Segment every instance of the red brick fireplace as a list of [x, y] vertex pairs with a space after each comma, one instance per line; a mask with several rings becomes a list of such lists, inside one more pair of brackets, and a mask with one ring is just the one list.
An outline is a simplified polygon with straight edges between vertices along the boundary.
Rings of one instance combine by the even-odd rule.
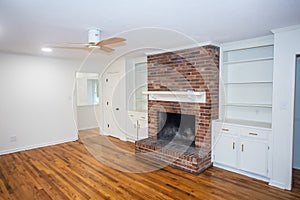
[[[148, 56], [147, 60], [148, 66], [148, 91], [180, 91], [184, 92], [188, 91], [201, 92], [205, 92], [206, 100], [204, 103], [179, 101], [179, 102], [155, 100], [148, 99], [148, 124], [149, 138], [142, 140], [136, 142], [136, 153], [144, 153], [154, 158], [162, 161], [170, 165], [187, 171], [193, 173], [199, 173], [207, 168], [211, 165], [211, 120], [218, 118], [219, 80], [219, 48], [214, 46], [203, 46], [195, 48], [152, 55]], [[194, 146], [186, 146], [172, 142], [158, 141], [157, 136], [159, 129], [159, 112], [173, 113], [178, 114], [191, 115], [195, 115], [194, 140]]]

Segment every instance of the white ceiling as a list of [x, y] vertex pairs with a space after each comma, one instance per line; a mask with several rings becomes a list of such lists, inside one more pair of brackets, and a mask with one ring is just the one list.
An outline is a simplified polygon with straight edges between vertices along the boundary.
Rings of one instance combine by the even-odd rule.
[[[41, 47], [51, 43], [72, 42], [87, 42], [87, 29], [91, 27], [99, 27], [102, 31], [102, 39], [117, 35], [127, 38], [127, 45], [119, 48], [117, 52], [130, 51], [137, 48], [170, 48], [188, 45], [197, 42], [213, 41], [220, 43], [268, 35], [271, 29], [280, 28], [293, 25], [300, 24], [300, 0], [294, 0], [169, 0], [70, 0], [0, 0], [0, 51], [24, 53], [28, 54], [41, 55], [46, 54], [40, 51]], [[49, 55], [59, 57], [77, 58], [81, 59], [88, 53], [84, 51], [56, 50]]]

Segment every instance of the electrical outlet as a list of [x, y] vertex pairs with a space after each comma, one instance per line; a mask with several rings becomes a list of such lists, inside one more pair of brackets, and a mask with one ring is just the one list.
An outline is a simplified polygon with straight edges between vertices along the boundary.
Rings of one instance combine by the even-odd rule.
[[16, 142], [17, 141], [17, 137], [15, 136], [10, 136], [10, 142]]

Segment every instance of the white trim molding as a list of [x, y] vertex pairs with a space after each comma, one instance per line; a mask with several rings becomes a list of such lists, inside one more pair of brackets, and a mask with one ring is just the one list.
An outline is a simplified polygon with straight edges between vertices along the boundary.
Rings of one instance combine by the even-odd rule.
[[78, 140], [78, 135], [77, 133], [74, 137], [70, 138], [66, 138], [50, 142], [43, 143], [39, 144], [31, 145], [17, 148], [11, 149], [0, 151], [0, 155], [8, 154], [13, 153], [19, 152], [22, 151], [34, 149], [43, 147], [55, 145], [64, 143], [71, 142]]
[[274, 43], [274, 37], [273, 35], [269, 35], [267, 36], [259, 37], [255, 38], [238, 41], [237, 41], [226, 43], [221, 44], [222, 51], [228, 51], [233, 50], [250, 48], [255, 47], [273, 45]]
[[98, 129], [100, 128], [97, 126], [93, 126], [89, 127], [82, 127], [78, 129], [79, 131], [86, 130], [99, 128]]
[[257, 179], [265, 182], [269, 182], [269, 178], [262, 176], [252, 173], [241, 170], [227, 166], [220, 164], [213, 163], [213, 166], [219, 168], [223, 169], [236, 173], [249, 177]]
[[291, 185], [288, 185], [288, 186], [279, 182], [271, 180], [270, 179], [269, 185], [275, 187], [286, 190], [291, 190]]
[[175, 52], [177, 51], [189, 49], [199, 47], [207, 46], [211, 46], [220, 47], [220, 44], [216, 42], [210, 41], [206, 41], [208, 42], [196, 43], [192, 45], [183, 46], [179, 47], [173, 48], [162, 50], [155, 51], [146, 53], [145, 52], [146, 56], [150, 55], [154, 55], [159, 54], [170, 52]]
[[149, 95], [149, 100], [166, 101], [177, 102], [181, 102], [200, 103], [205, 103], [206, 101], [206, 92], [197, 92], [190, 90], [186, 91], [153, 91], [143, 92], [143, 94]]
[[275, 34], [276, 33], [284, 32], [289, 31], [291, 31], [295, 30], [300, 29], [300, 24], [292, 26], [282, 28], [272, 29], [271, 32]]

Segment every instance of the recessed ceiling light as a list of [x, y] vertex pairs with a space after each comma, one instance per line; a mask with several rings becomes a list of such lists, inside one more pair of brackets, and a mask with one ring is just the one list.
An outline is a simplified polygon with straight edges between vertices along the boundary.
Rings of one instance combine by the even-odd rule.
[[40, 49], [42, 50], [40, 51], [47, 52], [52, 52], [52, 49], [50, 48], [45, 47]]

